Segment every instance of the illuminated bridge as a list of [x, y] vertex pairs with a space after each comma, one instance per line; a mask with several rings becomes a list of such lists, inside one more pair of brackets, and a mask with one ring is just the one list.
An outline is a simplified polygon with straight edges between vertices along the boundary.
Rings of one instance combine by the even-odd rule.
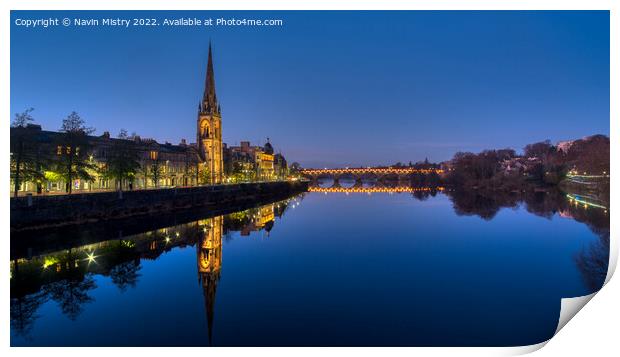
[[390, 177], [394, 177], [399, 179], [416, 174], [421, 174], [425, 175], [434, 174], [442, 174], [444, 170], [438, 169], [418, 169], [411, 167], [371, 167], [363, 168], [358, 168], [311, 169], [305, 169], [301, 170], [301, 174], [305, 177], [314, 181], [318, 180], [320, 178], [331, 178], [337, 181], [341, 178], [352, 178], [357, 181], [361, 181], [364, 178], [374, 178], [379, 180]]
[[326, 188], [314, 186], [309, 187], [309, 192], [330, 193], [344, 193], [348, 194], [353, 193], [365, 193], [369, 194], [374, 193], [408, 193], [423, 192], [442, 191], [445, 189], [442, 187], [431, 188], [429, 187], [410, 187], [406, 186], [388, 187], [355, 187], [357, 186], [349, 187], [330, 187]]

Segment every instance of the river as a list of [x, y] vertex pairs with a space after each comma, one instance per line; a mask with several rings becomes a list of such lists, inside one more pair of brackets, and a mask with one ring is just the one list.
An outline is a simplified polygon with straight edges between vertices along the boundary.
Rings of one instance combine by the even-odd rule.
[[78, 239], [58, 250], [52, 246], [11, 249], [11, 346], [512, 346], [538, 343], [552, 337], [557, 325], [561, 298], [581, 296], [600, 289], [605, 276], [609, 254], [609, 214], [606, 207], [590, 206], [562, 193], [527, 193], [485, 196], [478, 193], [422, 188], [399, 193], [362, 190], [343, 192], [309, 192], [290, 199], [236, 213], [187, 222], [134, 234], [102, 237], [75, 229]]

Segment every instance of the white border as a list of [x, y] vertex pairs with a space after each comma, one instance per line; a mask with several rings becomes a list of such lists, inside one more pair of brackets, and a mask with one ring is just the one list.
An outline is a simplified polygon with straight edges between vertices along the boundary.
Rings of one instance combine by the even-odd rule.
[[[520, 10], [611, 10], [611, 105], [610, 118], [619, 118], [617, 100], [619, 77], [617, 69], [620, 60], [618, 36], [620, 28], [617, 13], [619, 7], [616, 2], [609, 0], [591, 0], [587, 1], [569, 0], [421, 0], [400, 1], [394, 0], [380, 1], [312, 0], [294, 1], [269, 0], [255, 1], [212, 0], [208, 1], [186, 0], [4, 0], [0, 2], [1, 51], [0, 56], [2, 85], [0, 105], [6, 115], [10, 115], [10, 52], [10, 10], [346, 10]], [[598, 303], [585, 306], [590, 315], [581, 314], [574, 319], [581, 320], [579, 327], [569, 322], [570, 328], [563, 330], [541, 353], [549, 355], [571, 355], [575, 353], [593, 355], [607, 355], [612, 351], [617, 351], [617, 325], [615, 320], [620, 317], [620, 285], [612, 280], [595, 299]], [[379, 353], [389, 353], [395, 355], [409, 355], [414, 352], [426, 355], [491, 355], [520, 354], [535, 351], [548, 343], [533, 346], [506, 348], [350, 348], [342, 349], [326, 348], [304, 349], [278, 348], [262, 348], [249, 350], [244, 348], [208, 349], [183, 348], [182, 353], [250, 354], [261, 356], [276, 356], [328, 354], [355, 353], [363, 356]], [[61, 355], [107, 354], [113, 351], [98, 349], [68, 348], [52, 349], [14, 348], [7, 351], [16, 354], [32, 354]], [[4, 278], [0, 283], [5, 293], [4, 308], [0, 310], [5, 318], [0, 326], [5, 347], [10, 346], [9, 327], [9, 278]], [[9, 262], [9, 200], [6, 196], [2, 208], [2, 226], [5, 230], [5, 246], [2, 259]], [[578, 311], [592, 296], [562, 301], [563, 315], [568, 312], [568, 306], [574, 312]], [[612, 186], [617, 187], [618, 145], [612, 140], [611, 162]], [[618, 241], [612, 224], [610, 273], [614, 271], [618, 257]], [[0, 131], [5, 154], [9, 152], [8, 126], [6, 122]], [[168, 354], [174, 350], [157, 348], [144, 348], [139, 353]], [[617, 122], [612, 120], [610, 133], [613, 138], [618, 137]], [[618, 195], [612, 188], [611, 204], [614, 208]], [[2, 187], [9, 187], [8, 175], [2, 175]], [[2, 155], [2, 167], [8, 167], [8, 155]], [[122, 348], [113, 352], [133, 353], [137, 351]], [[611, 209], [611, 222], [616, 222], [617, 213]], [[8, 196], [8, 190], [4, 190], [4, 195]], [[608, 273], [607, 282], [612, 277]]]

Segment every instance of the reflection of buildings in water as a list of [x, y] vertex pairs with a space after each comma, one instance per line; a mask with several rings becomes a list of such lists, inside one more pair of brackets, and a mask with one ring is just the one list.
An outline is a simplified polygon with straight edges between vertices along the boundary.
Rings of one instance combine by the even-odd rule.
[[[222, 238], [224, 231], [231, 228], [225, 228], [225, 216], [219, 216], [213, 218], [202, 220], [197, 222], [198, 227], [201, 234], [200, 240], [197, 243], [197, 261], [199, 282], [203, 289], [204, 301], [207, 318], [209, 344], [212, 344], [213, 325], [215, 308], [216, 289], [221, 275], [222, 263]], [[244, 211], [241, 215], [249, 218], [249, 222], [241, 228], [240, 235], [248, 236], [250, 232], [264, 230], [268, 232], [274, 227], [275, 216], [281, 217], [286, 209], [288, 201], [269, 204], [250, 210]]]
[[598, 197], [574, 194], [566, 194], [559, 190], [550, 190], [545, 192], [527, 191], [519, 192], [463, 190], [446, 190], [445, 192], [451, 200], [455, 211], [457, 215], [475, 215], [487, 220], [492, 220], [501, 208], [515, 208], [523, 204], [528, 213], [549, 219], [556, 215], [585, 224], [598, 238], [576, 254], [575, 259], [577, 267], [582, 275], [585, 286], [592, 292], [599, 290], [605, 281], [609, 262], [609, 240], [610, 230], [609, 207], [609, 196]]
[[270, 204], [258, 208], [257, 212], [252, 215], [249, 223], [243, 227], [240, 233], [243, 236], [248, 236], [251, 232], [255, 231], [259, 231], [264, 228], [268, 235], [273, 227], [275, 218], [275, 204]]
[[[220, 278], [222, 263], [222, 238], [225, 232], [233, 231], [250, 232], [264, 229], [268, 232], [273, 228], [275, 217], [282, 217], [289, 204], [299, 205], [299, 198], [292, 198], [287, 200], [227, 215], [186, 223], [110, 240], [72, 248], [67, 250], [39, 253], [31, 257], [16, 257], [11, 262], [10, 276], [11, 280], [11, 328], [26, 334], [38, 316], [36, 312], [42, 302], [46, 301], [50, 298], [72, 308], [62, 311], [75, 317], [82, 311], [81, 306], [92, 300], [88, 292], [96, 287], [90, 283], [93, 275], [110, 276], [114, 284], [121, 290], [136, 286], [139, 280], [142, 260], [155, 260], [172, 249], [196, 245], [198, 279], [203, 291], [208, 328], [209, 340], [211, 344], [216, 290]], [[72, 294], [61, 294], [69, 289], [57, 283], [69, 279]]]
[[207, 317], [209, 344], [211, 344], [212, 338], [214, 311], [214, 305], [215, 301], [217, 284], [220, 278], [222, 263], [222, 247], [223, 215], [209, 219], [198, 221], [198, 226], [202, 229], [203, 235], [197, 245], [197, 257], [198, 275], [199, 281], [203, 289], [205, 308]]

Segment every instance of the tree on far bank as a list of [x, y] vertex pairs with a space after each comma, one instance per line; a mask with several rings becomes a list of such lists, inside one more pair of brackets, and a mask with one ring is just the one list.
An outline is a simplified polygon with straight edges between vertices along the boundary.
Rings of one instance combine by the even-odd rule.
[[549, 140], [544, 141], [526, 145], [524, 149], [524, 157], [528, 158], [532, 157], [541, 159], [543, 162], [547, 162], [550, 156], [550, 155], [554, 154], [556, 150]]
[[72, 184], [74, 179], [80, 179], [92, 181], [93, 177], [90, 172], [95, 169], [95, 166], [89, 158], [88, 152], [90, 148], [88, 135], [94, 132], [94, 129], [86, 126], [84, 121], [77, 112], [72, 112], [64, 119], [60, 130], [62, 134], [59, 137], [56, 143], [56, 170], [66, 183], [66, 192], [72, 194]]
[[150, 160], [150, 165], [148, 171], [155, 187], [158, 188], [159, 186], [159, 182], [164, 172], [163, 162], [161, 161], [159, 153], [158, 152], [155, 158], [155, 159]]
[[30, 108], [20, 113], [16, 113], [11, 126], [10, 139], [10, 154], [11, 177], [14, 187], [14, 196], [17, 197], [20, 185], [24, 182], [31, 181], [37, 183], [37, 192], [41, 193], [42, 182], [44, 181], [43, 168], [43, 160], [40, 151], [40, 146], [36, 136], [38, 130], [28, 125], [35, 120], [30, 113], [35, 109]]
[[121, 129], [117, 140], [114, 140], [110, 151], [107, 157], [106, 174], [107, 177], [117, 181], [119, 190], [123, 190], [123, 184], [132, 181], [140, 167], [140, 164], [138, 160], [138, 154], [133, 141], [129, 140], [126, 130]]
[[609, 174], [610, 170], [610, 138], [604, 135], [594, 135], [586, 138], [573, 141], [566, 152], [559, 151], [562, 162], [570, 169], [576, 169], [581, 175], [584, 172], [589, 175], [594, 175]]
[[302, 168], [301, 164], [297, 162], [293, 162], [289, 167], [289, 173], [293, 176], [299, 176], [300, 172], [302, 169]]
[[209, 168], [205, 165], [199, 165], [198, 168], [198, 174], [197, 176], [199, 185], [203, 185], [212, 183], [211, 180], [211, 176]]

